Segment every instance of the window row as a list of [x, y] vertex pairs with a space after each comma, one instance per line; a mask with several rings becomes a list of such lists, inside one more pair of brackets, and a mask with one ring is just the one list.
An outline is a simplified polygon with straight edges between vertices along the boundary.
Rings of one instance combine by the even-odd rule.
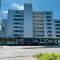
[[14, 30], [14, 32], [24, 32], [24, 30]]
[[22, 25], [24, 25], [24, 22], [13, 22], [13, 24]]
[[14, 34], [15, 37], [23, 37], [23, 34]]
[[24, 19], [13, 18], [13, 21], [24, 21]]
[[22, 26], [14, 26], [14, 28], [18, 28], [23, 29], [25, 28]]
[[14, 15], [14, 17], [24, 17], [24, 15]]

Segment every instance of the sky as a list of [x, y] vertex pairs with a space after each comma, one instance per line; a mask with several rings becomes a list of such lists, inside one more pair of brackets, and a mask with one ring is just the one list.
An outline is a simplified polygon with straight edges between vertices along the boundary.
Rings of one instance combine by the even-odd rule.
[[[52, 16], [56, 19], [59, 19], [60, 17], [60, 0], [31, 0], [31, 2], [33, 6], [33, 10], [43, 11], [47, 10], [45, 11], [48, 11], [52, 10], [53, 11], [53, 15], [55, 16]], [[2, 1], [1, 4], [1, 9], [0, 14], [1, 12], [0, 16], [0, 20], [2, 18], [6, 18], [7, 17], [8, 9], [13, 9], [11, 8], [15, 9], [15, 8], [19, 9], [23, 9], [23, 5], [25, 1], [25, 0], [1, 0]], [[26, 0], [26, 1], [30, 1], [28, 0]]]

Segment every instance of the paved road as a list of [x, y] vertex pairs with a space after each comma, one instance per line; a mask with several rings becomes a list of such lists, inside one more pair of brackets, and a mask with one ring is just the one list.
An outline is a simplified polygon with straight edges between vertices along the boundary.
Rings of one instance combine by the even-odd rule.
[[33, 58], [32, 59], [32, 55], [40, 53], [60, 53], [60, 48], [48, 48], [36, 47], [30, 47], [32, 46], [28, 47], [27, 46], [25, 47], [21, 46], [23, 47], [19, 46], [21, 47], [16, 46], [18, 47], [12, 47], [8, 46], [10, 47], [6, 46], [0, 46], [0, 60], [37, 60]]

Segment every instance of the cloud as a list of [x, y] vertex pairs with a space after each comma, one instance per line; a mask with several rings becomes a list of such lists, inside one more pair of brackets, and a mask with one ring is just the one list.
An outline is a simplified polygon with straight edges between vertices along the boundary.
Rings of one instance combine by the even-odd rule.
[[20, 10], [24, 10], [24, 6], [23, 5], [15, 4], [17, 3], [12, 3], [12, 7], [17, 9]]
[[2, 13], [7, 14], [8, 12], [8, 10], [3, 10]]
[[7, 19], [8, 10], [3, 10], [1, 13], [1, 18], [5, 19], [6, 17]]

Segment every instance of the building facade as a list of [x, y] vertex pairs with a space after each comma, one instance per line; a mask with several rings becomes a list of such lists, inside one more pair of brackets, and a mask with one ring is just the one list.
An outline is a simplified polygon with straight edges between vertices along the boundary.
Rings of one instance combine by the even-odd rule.
[[52, 18], [53, 20], [53, 15], [52, 11], [33, 11], [33, 35], [35, 38], [46, 37], [53, 37], [53, 31], [52, 33], [53, 29], [53, 22]]
[[54, 19], [54, 34], [55, 32], [54, 36], [59, 38], [60, 36], [60, 19]]
[[6, 32], [6, 37], [14, 37], [12, 38], [17, 37], [24, 37], [24, 12], [20, 10], [8, 10], [8, 15], [6, 29], [7, 27]]
[[[2, 36], [1, 36], [2, 38], [10, 38], [10, 40], [8, 41], [8, 39], [6, 40], [6, 43], [7, 43], [7, 40], [9, 45], [9, 41], [12, 45], [14, 42], [15, 44], [23, 44], [24, 43], [24, 44], [31, 44], [32, 45], [32, 42], [34, 44], [36, 43], [36, 44], [41, 44], [41, 43], [48, 44], [48, 43], [52, 45], [52, 44], [58, 44], [58, 42], [57, 41], [59, 40], [60, 41], [60, 19], [55, 19], [53, 18], [53, 12], [52, 11], [34, 11], [32, 10], [32, 4], [31, 3], [24, 3], [24, 10], [18, 10], [18, 9], [10, 9], [8, 11], [7, 19], [4, 19], [2, 20], [2, 31], [1, 32], [2, 32]], [[20, 39], [11, 39], [11, 38], [20, 38]], [[10, 41], [10, 40], [12, 40]], [[4, 40], [4, 39], [3, 39]], [[13, 42], [12, 42], [13, 41]]]
[[58, 34], [60, 38], [60, 34], [54, 30], [58, 30], [59, 32], [60, 25], [59, 27], [60, 22], [59, 24], [60, 19], [58, 20], [59, 19], [54, 19], [53, 16], [53, 12], [51, 11], [33, 11], [32, 8], [32, 4], [30, 3], [31, 4], [25, 3], [24, 6], [24, 10], [22, 10], [10, 9], [9, 8], [8, 13], [7, 19], [4, 20], [3, 18], [2, 23], [2, 29], [4, 29], [4, 32], [1, 34], [6, 36], [4, 37], [15, 37], [28, 38], [36, 38], [45, 37], [46, 38], [51, 37], [49, 38], [54, 37], [59, 37], [57, 36]]
[[[17, 9], [13, 10], [15, 9], [9, 9], [8, 11], [7, 20], [2, 20], [2, 27], [3, 27], [5, 32], [4, 32], [1, 34], [6, 36], [5, 37], [8, 37], [6, 38], [11, 37], [12, 38], [19, 37], [23, 38], [24, 37], [29, 37], [29, 38], [33, 37], [33, 31], [32, 24], [33, 26], [32, 21], [32, 4], [24, 4], [24, 10], [19, 10]], [[5, 36], [1, 36], [3, 37]], [[7, 26], [4, 26], [5, 25]], [[29, 25], [29, 26], [28, 27], [28, 25]]]

